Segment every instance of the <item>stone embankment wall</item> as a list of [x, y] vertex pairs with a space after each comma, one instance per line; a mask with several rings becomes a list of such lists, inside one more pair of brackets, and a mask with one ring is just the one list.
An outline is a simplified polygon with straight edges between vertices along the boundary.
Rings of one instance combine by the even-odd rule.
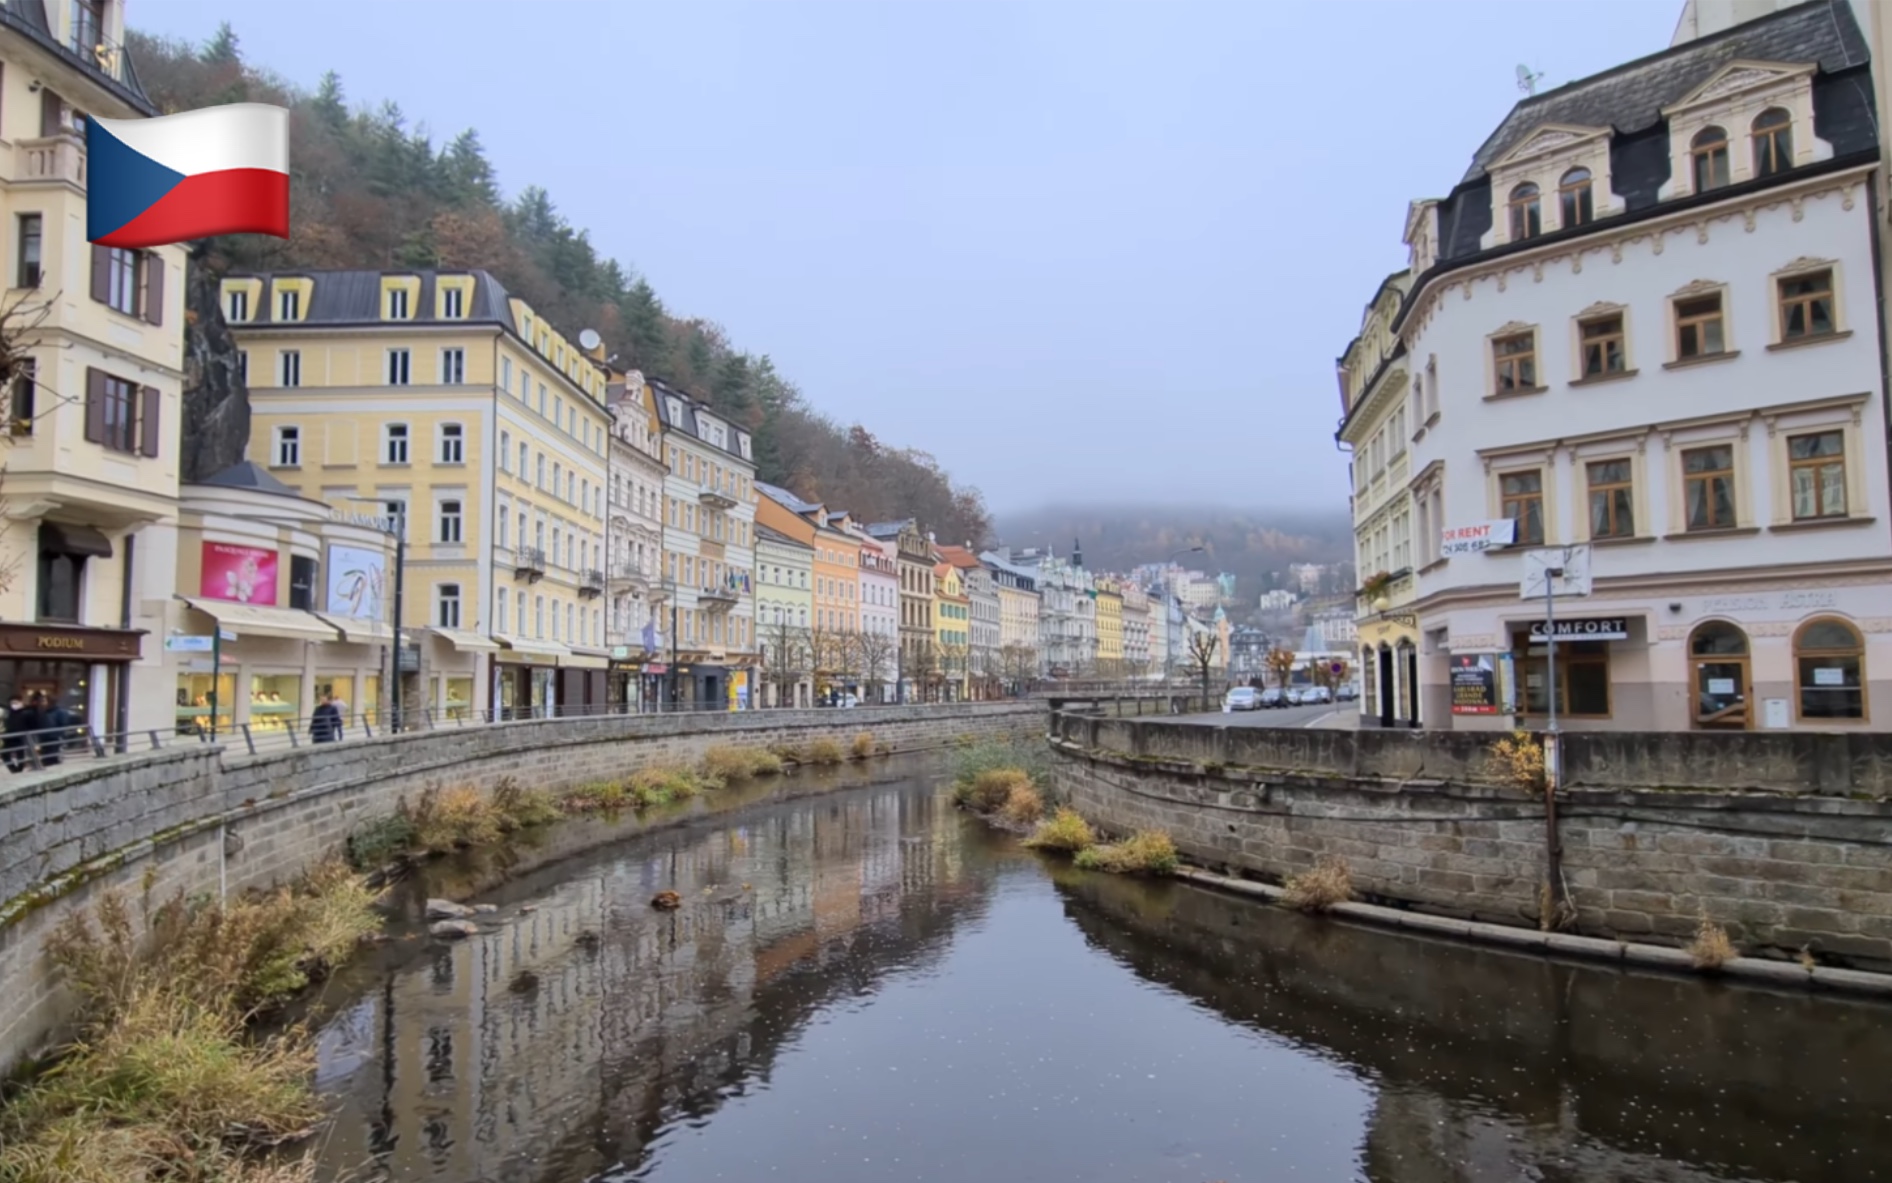
[[[1632, 940], [1686, 941], [1704, 914], [1725, 927], [1746, 953], [1791, 955], [1806, 947], [1823, 960], [1873, 970], [1892, 966], [1892, 735], [1565, 735], [1566, 782], [1558, 800], [1563, 876], [1579, 933]], [[1347, 861], [1357, 892], [1368, 899], [1504, 923], [1536, 925], [1547, 866], [1544, 796], [1495, 778], [1490, 750], [1496, 735], [1223, 727], [1060, 714], [1053, 721], [1055, 791], [1107, 831], [1165, 828], [1192, 861], [1278, 881], [1331, 856]]]
[[466, 785], [488, 791], [505, 778], [556, 791], [624, 776], [640, 768], [694, 762], [712, 745], [803, 745], [825, 736], [846, 745], [862, 730], [893, 752], [921, 751], [967, 740], [1043, 734], [1046, 715], [1040, 702], [1002, 702], [847, 711], [796, 711], [572, 718], [439, 730], [242, 757], [222, 748], [194, 745], [78, 765], [70, 773], [40, 773], [0, 789], [0, 996], [0, 1068], [39, 1050], [65, 1020], [70, 1001], [44, 962], [45, 937], [66, 917], [90, 907], [105, 890], [120, 889], [157, 901], [174, 894], [225, 893], [283, 881], [339, 850], [351, 829], [429, 791]]

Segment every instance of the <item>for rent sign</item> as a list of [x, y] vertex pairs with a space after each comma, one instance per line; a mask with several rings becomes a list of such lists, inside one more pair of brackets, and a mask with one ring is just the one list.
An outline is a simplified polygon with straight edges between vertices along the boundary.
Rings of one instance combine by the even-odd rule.
[[1515, 522], [1508, 518], [1458, 527], [1445, 528], [1442, 532], [1441, 556], [1484, 552], [1491, 548], [1511, 545], [1514, 537]]

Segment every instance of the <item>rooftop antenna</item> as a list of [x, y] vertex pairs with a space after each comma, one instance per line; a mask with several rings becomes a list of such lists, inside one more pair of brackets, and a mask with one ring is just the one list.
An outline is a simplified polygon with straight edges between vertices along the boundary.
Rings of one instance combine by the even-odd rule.
[[1536, 86], [1543, 76], [1541, 72], [1533, 72], [1528, 66], [1521, 64], [1516, 67], [1517, 88], [1528, 96], [1534, 96], [1536, 92]]

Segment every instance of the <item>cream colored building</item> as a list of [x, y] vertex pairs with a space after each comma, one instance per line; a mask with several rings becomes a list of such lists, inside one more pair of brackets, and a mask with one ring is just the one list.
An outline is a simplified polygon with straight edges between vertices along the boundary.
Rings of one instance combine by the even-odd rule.
[[0, 10], [0, 133], [10, 146], [0, 156], [0, 191], [8, 240], [1, 324], [17, 360], [0, 379], [8, 403], [4, 431], [4, 531], [0, 540], [0, 696], [43, 692], [98, 734], [169, 727], [171, 701], [161, 636], [175, 578], [185, 252], [179, 247], [137, 252], [96, 247], [87, 242], [83, 112], [119, 120], [155, 114], [122, 48], [125, 16], [122, 0], [79, 3], [21, 0]]
[[609, 481], [609, 515], [606, 531], [608, 605], [607, 638], [612, 660], [611, 701], [636, 710], [655, 704], [660, 690], [659, 677], [647, 668], [661, 662], [665, 644], [665, 610], [670, 592], [662, 576], [663, 489], [666, 475], [658, 426], [650, 411], [643, 375], [633, 370], [608, 386], [613, 421]]
[[490, 708], [505, 715], [602, 710], [606, 702], [605, 525], [611, 418], [604, 371], [486, 272], [317, 271], [228, 277], [223, 282], [224, 313], [243, 353], [253, 407], [250, 458], [302, 495], [340, 510], [382, 516], [406, 538], [401, 617], [410, 639], [400, 659], [405, 705], [447, 714]]

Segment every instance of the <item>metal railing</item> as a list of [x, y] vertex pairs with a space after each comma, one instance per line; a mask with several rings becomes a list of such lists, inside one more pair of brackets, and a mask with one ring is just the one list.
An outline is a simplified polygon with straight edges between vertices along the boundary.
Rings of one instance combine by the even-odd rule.
[[[342, 713], [334, 716], [272, 716], [231, 725], [220, 718], [214, 729], [196, 724], [121, 732], [96, 731], [84, 725], [0, 734], [0, 761], [13, 773], [58, 769], [66, 765], [181, 747], [215, 745], [237, 754], [257, 755], [383, 738], [393, 734], [434, 732], [499, 724], [596, 717], [775, 713], [785, 708], [752, 706], [742, 711], [731, 711], [726, 703], [701, 701], [620, 703], [499, 707], [482, 710], [456, 706]], [[816, 705], [791, 709], [847, 711], [852, 716], [897, 706], [928, 707], [959, 704], [861, 702], [855, 707]]]

